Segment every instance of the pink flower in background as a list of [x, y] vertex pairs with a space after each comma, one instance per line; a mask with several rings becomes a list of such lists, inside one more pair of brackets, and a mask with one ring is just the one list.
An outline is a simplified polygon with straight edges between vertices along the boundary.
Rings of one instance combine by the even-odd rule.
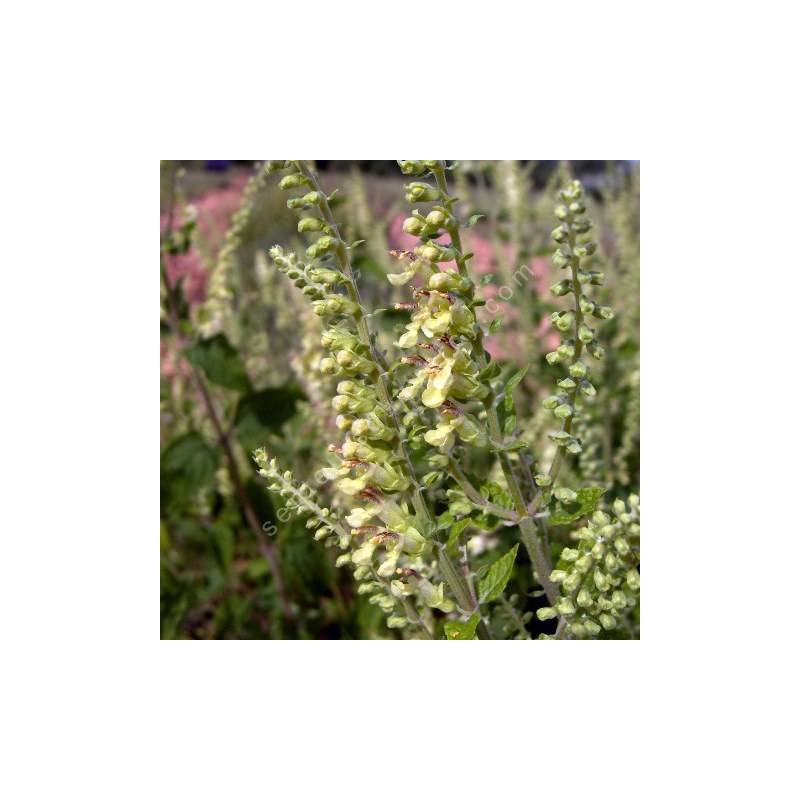
[[[215, 257], [221, 246], [231, 217], [241, 202], [242, 190], [247, 180], [246, 173], [232, 177], [225, 186], [214, 188], [193, 199], [190, 204], [197, 210], [197, 225], [194, 236], [202, 241], [204, 251]], [[196, 305], [204, 302], [208, 271], [197, 248], [193, 246], [186, 255], [165, 255], [168, 278], [173, 285], [182, 278], [184, 295], [189, 305]], [[162, 231], [167, 223], [167, 215], [162, 212], [160, 223]], [[180, 224], [179, 220], [172, 225]]]
[[208, 274], [196, 250], [191, 250], [187, 253], [182, 255], [175, 255], [165, 254], [165, 258], [168, 279], [173, 287], [179, 280], [183, 279], [183, 293], [186, 300], [190, 305], [196, 305], [202, 303], [205, 298], [205, 290]]

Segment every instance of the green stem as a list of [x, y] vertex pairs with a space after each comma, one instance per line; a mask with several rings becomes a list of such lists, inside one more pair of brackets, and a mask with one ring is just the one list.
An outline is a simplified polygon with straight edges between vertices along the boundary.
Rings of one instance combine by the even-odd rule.
[[[559, 594], [557, 587], [549, 578], [550, 570], [549, 561], [536, 532], [535, 524], [528, 511], [526, 503], [507, 454], [500, 451], [499, 457], [502, 470], [516, 510], [522, 539], [533, 565], [534, 576], [541, 585], [549, 601], [553, 603], [557, 601]], [[494, 392], [490, 392], [484, 402], [491, 439], [498, 443], [504, 441], [495, 404]], [[453, 246], [457, 254], [456, 260], [459, 272], [463, 277], [470, 278], [457, 222], [447, 229]], [[455, 200], [448, 195], [447, 183], [444, 170], [444, 164], [440, 165], [432, 170], [439, 190], [442, 196], [444, 205], [453, 217], [452, 210]], [[479, 332], [475, 340], [476, 356], [483, 367], [488, 363], [482, 340], [482, 332]]]
[[521, 618], [516, 610], [506, 598], [504, 594], [500, 596], [501, 604], [508, 614], [521, 634], [523, 634], [524, 638], [530, 640], [531, 637]]

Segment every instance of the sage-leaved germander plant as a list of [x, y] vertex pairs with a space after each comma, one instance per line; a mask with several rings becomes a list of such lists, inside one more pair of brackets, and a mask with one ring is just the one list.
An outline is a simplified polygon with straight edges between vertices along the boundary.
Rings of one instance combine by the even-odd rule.
[[[592, 288], [602, 286], [604, 274], [592, 264], [597, 249], [581, 183], [573, 181], [560, 192], [553, 264], [567, 273], [551, 290], [563, 307], [552, 313], [552, 325], [563, 335], [560, 344], [546, 355], [546, 369], [558, 370], [554, 391], [543, 403], [553, 413], [552, 447], [536, 453], [517, 422], [514, 395], [527, 370], [507, 375], [486, 350], [485, 302], [473, 277], [465, 237], [482, 215], [462, 220], [447, 177], [458, 165], [425, 160], [397, 162], [409, 181], [404, 190], [408, 214], [401, 228], [417, 243], [409, 249], [391, 251], [397, 268], [385, 277], [405, 295], [391, 310], [365, 308], [353, 266], [354, 251], [363, 243], [345, 240], [334, 212], [333, 194], [326, 194], [310, 162], [270, 161], [263, 173], [281, 172], [280, 187], [290, 195], [286, 205], [300, 214], [297, 229], [309, 242], [301, 253], [274, 246], [269, 255], [275, 266], [297, 287], [323, 322], [319, 371], [331, 384], [337, 436], [327, 444], [329, 464], [321, 470], [329, 505], [262, 448], [253, 454], [261, 474], [289, 508], [306, 517], [315, 539], [339, 550], [336, 566], [351, 569], [359, 591], [385, 613], [387, 626], [414, 638], [530, 638], [531, 612], [507, 589], [515, 572], [525, 568], [516, 543], [477, 572], [470, 559], [496, 531], [516, 531], [530, 565], [530, 597], [539, 604], [537, 618], [555, 627], [538, 638], [588, 638], [638, 633], [639, 500], [635, 495], [603, 507], [604, 486], [579, 485], [569, 460], [583, 452], [580, 434], [584, 404], [594, 402], [599, 389], [590, 364], [604, 358], [602, 325], [614, 312], [592, 296]], [[406, 316], [393, 341], [382, 341], [373, 323], [382, 312]]]

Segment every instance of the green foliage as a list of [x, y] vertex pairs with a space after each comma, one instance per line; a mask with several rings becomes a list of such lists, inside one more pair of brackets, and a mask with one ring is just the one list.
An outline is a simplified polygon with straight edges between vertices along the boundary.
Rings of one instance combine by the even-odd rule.
[[493, 563], [486, 574], [479, 583], [479, 602], [490, 602], [498, 598], [504, 590], [511, 576], [519, 545], [515, 544], [511, 550]]
[[469, 640], [477, 638], [475, 634], [477, 626], [480, 620], [480, 614], [476, 612], [466, 621], [452, 620], [445, 623], [445, 635], [447, 640]]
[[247, 392], [252, 388], [243, 362], [239, 354], [229, 342], [224, 334], [218, 334], [208, 339], [201, 340], [186, 348], [184, 352], [188, 361], [203, 372], [209, 381], [219, 386], [241, 392]]
[[192, 431], [172, 440], [163, 451], [161, 455], [161, 481], [162, 503], [167, 506], [184, 505], [195, 494], [211, 484], [219, 461], [219, 453], [207, 444], [198, 432]]
[[246, 394], [239, 399], [234, 416], [234, 421], [237, 437], [246, 451], [251, 452], [267, 441], [270, 434], [280, 429], [283, 424], [293, 417], [297, 409], [297, 403], [305, 397], [297, 387], [284, 386], [271, 388]]

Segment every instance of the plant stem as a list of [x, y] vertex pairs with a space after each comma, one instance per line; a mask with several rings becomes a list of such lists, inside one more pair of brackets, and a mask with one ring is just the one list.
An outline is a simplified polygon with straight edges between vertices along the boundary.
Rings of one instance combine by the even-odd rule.
[[[535, 524], [528, 511], [526, 503], [507, 454], [500, 451], [499, 457], [502, 470], [516, 509], [522, 539], [531, 560], [535, 578], [541, 584], [549, 601], [554, 604], [559, 596], [558, 587], [549, 580], [550, 569], [549, 561], [536, 532]], [[504, 441], [492, 391], [484, 402], [491, 439], [498, 443]], [[464, 277], [469, 278], [458, 222], [447, 228], [452, 244], [457, 253], [456, 260], [459, 273]], [[452, 210], [455, 200], [449, 196], [444, 166], [441, 162], [438, 167], [432, 170], [443, 199], [443, 203], [453, 217]], [[482, 340], [482, 332], [480, 328], [475, 340], [476, 357], [484, 367], [488, 362]]]
[[458, 483], [470, 501], [475, 505], [481, 508], [486, 512], [498, 517], [514, 522], [518, 522], [519, 518], [518, 514], [501, 506], [496, 505], [485, 498], [480, 493], [471, 483], [454, 458], [450, 458], [449, 471], [454, 480]]

